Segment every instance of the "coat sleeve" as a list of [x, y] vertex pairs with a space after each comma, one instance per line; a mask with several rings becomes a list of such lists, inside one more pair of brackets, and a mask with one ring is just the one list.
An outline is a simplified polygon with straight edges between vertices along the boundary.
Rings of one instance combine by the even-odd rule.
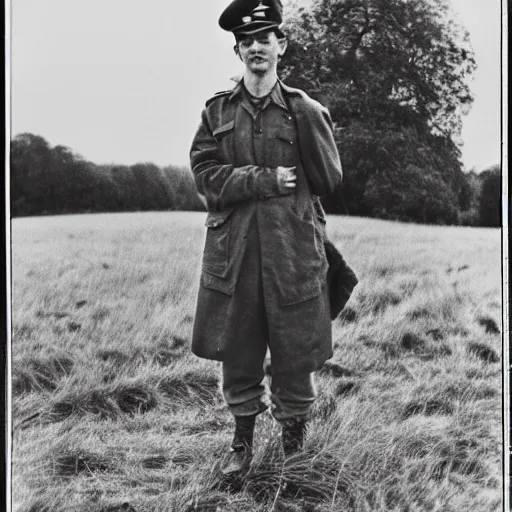
[[342, 181], [342, 167], [334, 136], [334, 130], [332, 121], [329, 112], [326, 108], [322, 108], [322, 123], [320, 123], [319, 136], [316, 143], [319, 144], [318, 152], [323, 156], [323, 161], [322, 172], [319, 173], [319, 180], [314, 185], [314, 193], [320, 196], [324, 196], [333, 193], [335, 189]]
[[191, 166], [198, 192], [205, 197], [208, 211], [220, 211], [238, 203], [256, 200], [262, 200], [281, 195], [279, 188], [275, 169], [250, 165], [235, 167], [231, 164], [221, 163], [219, 156], [219, 145], [213, 134], [207, 118], [206, 109], [202, 114], [202, 119], [193, 141], [190, 153]]
[[317, 103], [308, 107], [302, 126], [303, 136], [301, 148], [308, 148], [301, 155], [303, 160], [311, 192], [320, 197], [331, 194], [342, 181], [342, 167], [334, 136], [333, 124], [328, 110], [324, 107]]

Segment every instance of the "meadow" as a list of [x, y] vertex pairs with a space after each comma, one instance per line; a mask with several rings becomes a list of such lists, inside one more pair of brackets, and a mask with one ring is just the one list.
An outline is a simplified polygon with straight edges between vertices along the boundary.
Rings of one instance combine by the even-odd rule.
[[19, 512], [330, 512], [488, 512], [502, 510], [502, 399], [501, 274], [500, 233], [499, 229], [425, 226], [359, 218], [328, 216], [328, 233], [361, 280], [340, 318], [333, 323], [335, 355], [317, 374], [318, 396], [303, 452], [283, 463], [279, 440], [280, 428], [267, 412], [257, 418], [254, 463], [240, 490], [226, 489], [215, 471], [215, 464], [231, 442], [233, 422], [220, 394], [219, 363], [197, 359], [189, 350], [204, 233], [205, 213], [162, 212], [88, 215], [12, 219], [12, 383], [13, 453], [12, 476], [13, 511]]

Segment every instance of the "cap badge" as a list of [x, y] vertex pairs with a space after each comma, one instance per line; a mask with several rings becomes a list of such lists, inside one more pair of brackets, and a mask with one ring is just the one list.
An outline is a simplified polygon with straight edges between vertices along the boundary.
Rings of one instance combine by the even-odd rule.
[[242, 22], [245, 24], [247, 24], [251, 22], [252, 21], [252, 17], [250, 16], [246, 16], [242, 18]]
[[265, 5], [260, 1], [259, 5], [252, 11], [252, 16], [255, 18], [266, 18], [266, 12], [264, 12], [270, 8], [270, 7]]

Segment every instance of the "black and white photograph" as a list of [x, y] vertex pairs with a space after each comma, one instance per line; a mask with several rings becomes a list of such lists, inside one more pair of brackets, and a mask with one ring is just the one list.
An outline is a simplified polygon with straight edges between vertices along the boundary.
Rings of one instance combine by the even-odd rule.
[[6, 364], [7, 511], [16, 512], [501, 512], [510, 507], [508, 288], [507, 4], [501, 0], [185, 0], [11, 0], [6, 6], [7, 359]]

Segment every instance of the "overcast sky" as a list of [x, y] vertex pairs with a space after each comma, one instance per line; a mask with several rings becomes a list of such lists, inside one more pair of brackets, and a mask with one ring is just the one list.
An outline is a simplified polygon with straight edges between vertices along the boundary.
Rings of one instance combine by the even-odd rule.
[[[186, 0], [182, 2], [163, 0], [11, 0], [12, 27], [11, 93], [12, 101], [12, 134], [31, 132], [42, 136], [53, 145], [64, 144], [87, 159], [99, 163], [111, 162], [129, 164], [148, 160], [160, 165], [188, 164], [188, 150], [205, 100], [216, 92], [233, 86], [229, 78], [242, 70], [232, 50], [233, 38], [217, 26], [218, 17], [230, 0]], [[500, 161], [500, 0], [453, 0], [454, 6], [471, 36], [478, 66], [472, 85], [475, 100], [471, 113], [464, 119], [463, 138], [463, 161], [466, 167], [480, 170]]]

